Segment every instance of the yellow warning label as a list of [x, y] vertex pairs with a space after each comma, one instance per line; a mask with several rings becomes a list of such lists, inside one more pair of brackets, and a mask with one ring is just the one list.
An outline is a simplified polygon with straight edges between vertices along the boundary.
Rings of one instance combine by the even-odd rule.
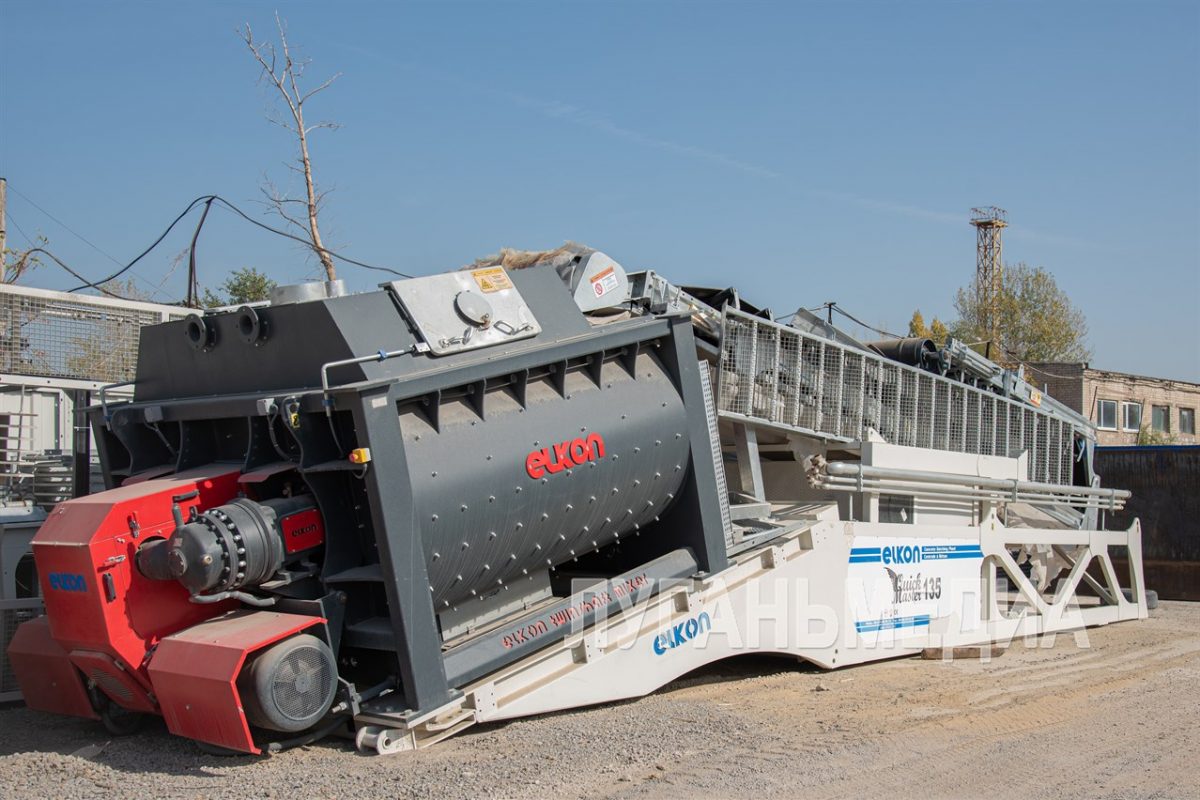
[[500, 267], [495, 267], [475, 270], [470, 273], [483, 293], [491, 293], [512, 288], [512, 284], [506, 272]]
[[1043, 397], [1042, 392], [1034, 389], [1030, 391], [1030, 397], [1029, 397], [1031, 404], [1037, 407], [1041, 406]]

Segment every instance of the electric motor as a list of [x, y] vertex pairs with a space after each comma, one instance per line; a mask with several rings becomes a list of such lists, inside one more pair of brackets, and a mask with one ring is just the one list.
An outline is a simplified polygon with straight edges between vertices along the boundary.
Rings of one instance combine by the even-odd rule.
[[301, 634], [285, 640], [263, 651], [240, 674], [238, 686], [247, 718], [255, 726], [283, 732], [297, 732], [311, 727], [321, 719], [331, 706], [337, 687], [337, 670], [332, 651], [323, 640], [308, 634]]
[[314, 530], [306, 529], [296, 535], [296, 520], [303, 522], [302, 528], [321, 524], [311, 496], [256, 502], [243, 497], [204, 511], [185, 524], [179, 525], [169, 538], [149, 541], [138, 550], [137, 566], [145, 576], [158, 580], [177, 580], [195, 597], [209, 592], [220, 593], [260, 585], [276, 574], [290, 556], [319, 544], [324, 535], [313, 536]]

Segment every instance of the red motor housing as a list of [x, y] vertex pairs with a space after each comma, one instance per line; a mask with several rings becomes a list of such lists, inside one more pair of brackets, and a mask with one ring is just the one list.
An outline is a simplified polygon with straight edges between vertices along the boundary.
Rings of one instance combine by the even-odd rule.
[[[203, 510], [228, 501], [237, 495], [239, 469], [217, 463], [167, 477], [129, 482], [120, 488], [59, 503], [32, 540], [46, 609], [46, 619], [25, 624], [30, 627], [15, 637], [9, 651], [10, 662], [27, 704], [35, 709], [95, 718], [82, 682], [85, 677], [112, 702], [131, 711], [158, 712], [146, 666], [149, 655], [163, 638], [234, 608], [237, 602], [201, 605], [190, 602], [188, 591], [177, 582], [150, 580], [135, 568], [137, 549], [150, 539], [169, 536], [175, 526], [171, 507], [177, 503], [186, 516], [194, 505]], [[43, 679], [50, 671], [56, 676], [51, 682]], [[77, 685], [62, 686], [73, 679]]]

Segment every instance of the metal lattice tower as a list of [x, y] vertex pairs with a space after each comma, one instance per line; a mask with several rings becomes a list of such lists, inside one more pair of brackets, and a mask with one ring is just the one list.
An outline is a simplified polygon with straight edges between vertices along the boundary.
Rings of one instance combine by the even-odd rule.
[[999, 346], [999, 305], [1002, 287], [1003, 262], [1002, 257], [1002, 231], [1007, 225], [1007, 215], [1004, 209], [992, 206], [972, 209], [971, 223], [977, 230], [977, 268], [975, 289], [980, 326], [990, 342]]

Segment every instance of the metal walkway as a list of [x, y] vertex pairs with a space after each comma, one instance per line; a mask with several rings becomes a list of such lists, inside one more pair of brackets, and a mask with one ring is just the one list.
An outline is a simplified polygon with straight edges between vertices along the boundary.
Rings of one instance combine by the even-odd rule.
[[831, 441], [864, 441], [872, 428], [889, 443], [949, 451], [1012, 457], [1028, 451], [1030, 481], [1061, 484], [1071, 484], [1075, 435], [1086, 435], [1080, 428], [1045, 411], [855, 348], [728, 308], [722, 318], [722, 345], [718, 383], [718, 411], [723, 418], [790, 431]]

